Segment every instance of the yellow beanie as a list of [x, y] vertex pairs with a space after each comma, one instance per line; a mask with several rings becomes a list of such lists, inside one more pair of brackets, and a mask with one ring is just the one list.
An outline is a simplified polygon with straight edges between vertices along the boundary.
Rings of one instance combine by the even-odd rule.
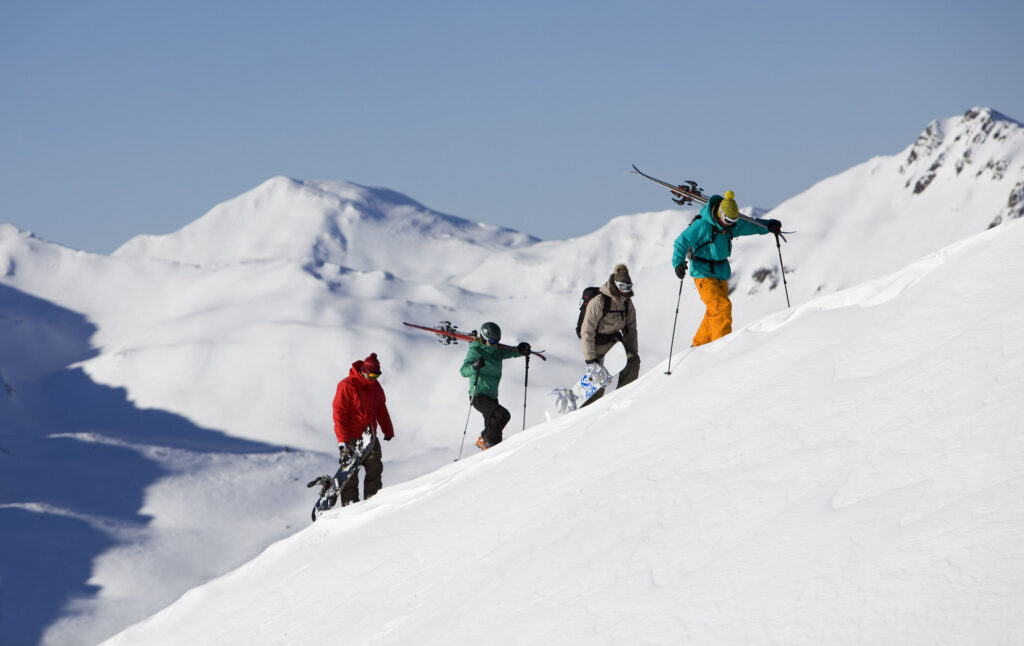
[[730, 190], [725, 193], [724, 197], [719, 206], [719, 214], [722, 220], [728, 224], [734, 224], [739, 218], [739, 212], [737, 204], [734, 198], [735, 196], [733, 191]]

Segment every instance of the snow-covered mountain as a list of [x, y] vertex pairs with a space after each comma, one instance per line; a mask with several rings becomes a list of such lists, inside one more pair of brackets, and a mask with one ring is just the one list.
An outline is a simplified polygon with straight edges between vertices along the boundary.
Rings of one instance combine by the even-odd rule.
[[[914, 143], [896, 155], [877, 157], [822, 181], [773, 209], [770, 215], [798, 232], [782, 250], [789, 272], [790, 289], [799, 303], [816, 294], [829, 293], [896, 270], [937, 249], [1003, 222], [1024, 216], [1024, 125], [993, 110], [975, 107], [961, 116], [932, 121]], [[755, 240], [737, 240], [734, 293], [755, 295], [754, 302], [775, 301], [772, 297], [756, 297], [779, 279], [777, 250]], [[758, 307], [758, 312], [770, 312], [771, 305]]]
[[483, 453], [384, 491], [368, 502], [336, 512], [277, 544], [243, 567], [184, 595], [175, 604], [106, 642], [113, 645], [325, 643], [390, 644], [759, 644], [1018, 644], [1024, 637], [1024, 553], [1024, 436], [1021, 431], [1024, 348], [1024, 302], [1006, 295], [1024, 293], [1024, 223], [1018, 222], [962, 241], [895, 273], [763, 319], [722, 341], [678, 356], [669, 377], [663, 360], [632, 385], [577, 413], [530, 429]]
[[[437, 213], [403, 195], [386, 189], [373, 189], [342, 182], [314, 181], [302, 182], [278, 176], [247, 193], [221, 204], [178, 232], [162, 236], [137, 236], [117, 250], [114, 255], [171, 260], [195, 265], [212, 266], [242, 263], [291, 261], [316, 266], [333, 265], [359, 271], [386, 271], [407, 278], [437, 278], [430, 271], [439, 256], [450, 259], [445, 268], [457, 273], [471, 270], [489, 250], [514, 249], [536, 243], [536, 239], [521, 233]], [[384, 250], [402, 250], [381, 257]]]
[[[41, 240], [10, 225], [0, 225], [0, 523], [3, 532], [0, 636], [32, 641], [45, 632], [45, 643], [93, 643], [169, 604], [184, 591], [240, 565], [305, 524], [311, 498], [304, 481], [334, 467], [329, 406], [334, 387], [352, 361], [377, 351], [399, 438], [385, 447], [385, 490], [446, 465], [456, 456], [467, 418], [464, 381], [457, 373], [465, 346], [446, 347], [400, 323], [451, 320], [467, 330], [495, 319], [511, 341], [524, 339], [548, 351], [549, 362], [531, 362], [524, 421], [523, 369], [508, 367], [500, 396], [513, 413], [507, 434], [542, 423], [550, 407], [544, 393], [577, 377], [582, 362], [573, 330], [581, 288], [604, 281], [615, 262], [628, 263], [636, 285], [643, 372], [653, 372], [668, 352], [679, 285], [669, 265], [672, 241], [695, 213], [686, 209], [622, 216], [579, 238], [551, 242], [437, 213], [397, 193], [340, 182], [304, 182], [278, 177], [221, 205], [173, 235], [135, 237], [110, 257], [87, 254]], [[896, 156], [876, 158], [820, 183], [771, 212], [795, 232], [782, 247], [794, 315], [815, 298], [897, 271], [940, 249], [1020, 215], [1024, 168], [1024, 127], [992, 110], [974, 108], [964, 116], [933, 122], [918, 141]], [[786, 307], [775, 240], [760, 236], [736, 240], [733, 294], [737, 330]], [[675, 348], [681, 355], [703, 311], [690, 281], [684, 283]], [[693, 412], [651, 406], [642, 426], [677, 428], [677, 419]], [[796, 342], [778, 346], [777, 363], [805, 353]], [[473, 415], [468, 433], [480, 431]]]

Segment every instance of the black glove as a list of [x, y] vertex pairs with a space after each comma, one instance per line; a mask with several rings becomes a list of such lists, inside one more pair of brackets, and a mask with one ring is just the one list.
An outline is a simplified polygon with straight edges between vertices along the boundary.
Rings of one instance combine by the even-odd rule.
[[485, 363], [484, 357], [478, 357], [472, 365], [473, 369], [477, 371], [481, 370]]
[[597, 362], [595, 359], [591, 359], [589, 360], [585, 360], [585, 364], [588, 365], [588, 366]]
[[524, 356], [528, 356], [531, 351], [531, 347], [529, 343], [525, 342], [520, 342], [516, 347], [517, 351]]
[[346, 443], [339, 443], [338, 447], [339, 451], [339, 464], [345, 464], [352, 460], [352, 450], [350, 446]]
[[774, 219], [770, 219], [766, 221], [767, 228], [770, 232], [778, 236], [781, 232], [781, 221]]
[[686, 260], [683, 260], [680, 265], [675, 266], [675, 274], [681, 281], [685, 276], [688, 265]]

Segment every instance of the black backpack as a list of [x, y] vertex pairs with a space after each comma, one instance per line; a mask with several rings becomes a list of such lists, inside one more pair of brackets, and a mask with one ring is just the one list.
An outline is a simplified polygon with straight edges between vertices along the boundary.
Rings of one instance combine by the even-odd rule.
[[[578, 320], [576, 326], [576, 333], [578, 338], [582, 338], [582, 326], [588, 304], [596, 296], [600, 296], [602, 301], [602, 312], [601, 319], [607, 314], [610, 304], [610, 297], [600, 291], [599, 287], [591, 286], [586, 288], [582, 291]], [[597, 333], [595, 341], [598, 345], [602, 345], [612, 342], [622, 340], [622, 334], [620, 330], [612, 334]], [[624, 312], [628, 310], [630, 299], [627, 298]]]

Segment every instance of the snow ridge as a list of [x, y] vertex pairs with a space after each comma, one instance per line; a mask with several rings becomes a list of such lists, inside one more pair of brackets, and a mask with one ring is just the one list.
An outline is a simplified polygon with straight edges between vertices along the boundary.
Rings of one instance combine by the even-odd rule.
[[318, 265], [330, 263], [359, 270], [373, 270], [383, 264], [379, 247], [401, 248], [406, 259], [392, 258], [400, 273], [423, 261], [438, 245], [449, 247], [454, 254], [474, 247], [495, 248], [521, 248], [537, 243], [537, 238], [504, 228], [478, 223], [433, 211], [393, 190], [370, 188], [340, 181], [302, 181], [280, 176], [269, 179], [251, 191], [223, 203], [177, 232], [161, 236], [138, 236], [119, 248], [113, 255], [156, 258], [202, 266], [287, 260]]

